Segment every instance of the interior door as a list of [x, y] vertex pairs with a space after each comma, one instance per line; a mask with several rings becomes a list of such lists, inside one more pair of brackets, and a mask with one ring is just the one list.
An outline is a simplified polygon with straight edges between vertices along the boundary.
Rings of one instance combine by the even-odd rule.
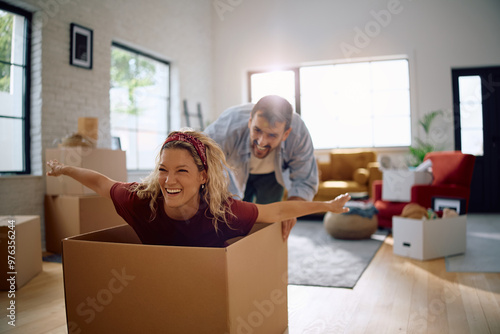
[[452, 69], [455, 133], [455, 149], [460, 150], [464, 153], [470, 153], [475, 155], [476, 159], [471, 186], [471, 194], [469, 204], [469, 212], [500, 212], [500, 84], [500, 67], [486, 67], [482, 68]]

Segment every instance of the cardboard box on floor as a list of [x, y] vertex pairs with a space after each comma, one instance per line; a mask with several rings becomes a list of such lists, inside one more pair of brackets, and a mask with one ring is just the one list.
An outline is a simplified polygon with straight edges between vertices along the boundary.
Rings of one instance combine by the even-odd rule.
[[[31, 216], [0, 216], [0, 262], [1, 266], [0, 277], [0, 290], [5, 291], [10, 291], [19, 289], [31, 280], [35, 276], [42, 271], [42, 257], [41, 236], [40, 217], [36, 215]], [[9, 265], [13, 264], [14, 268]]]
[[392, 229], [394, 242], [393, 251], [395, 254], [420, 260], [428, 260], [458, 254], [465, 253], [466, 247], [466, 214], [461, 216], [450, 218], [444, 218], [428, 220], [422, 219], [421, 220], [394, 216]]
[[78, 196], [58, 195], [59, 196], [45, 195], [45, 202], [46, 249], [50, 252], [60, 254], [62, 250], [61, 241], [65, 238], [106, 228], [125, 224], [125, 221], [117, 214], [111, 199], [106, 198], [96, 195], [82, 195]]
[[288, 326], [287, 303], [287, 243], [282, 240], [280, 223], [270, 224], [257, 224], [249, 235], [224, 248], [159, 246], [142, 245], [133, 231], [128, 225], [103, 230], [63, 240], [63, 263], [68, 333], [125, 333], [212, 333], [216, 334], [235, 333], [283, 333]]
[[405, 202], [409, 202], [411, 199], [411, 189], [414, 184], [430, 184], [432, 181], [432, 174], [425, 171], [415, 171], [404, 169], [396, 169], [392, 170], [383, 170], [383, 177], [382, 198], [384, 201]]
[[[99, 172], [109, 177], [114, 180], [118, 181], [127, 182], [126, 155], [125, 151], [117, 150], [95, 148], [79, 147], [63, 147], [55, 149], [46, 149], [46, 161], [54, 159], [67, 165], [81, 167], [91, 169]], [[70, 177], [64, 175], [57, 177], [46, 177], [46, 193], [50, 195], [57, 195], [61, 194], [74, 195], [95, 194], [95, 192]]]

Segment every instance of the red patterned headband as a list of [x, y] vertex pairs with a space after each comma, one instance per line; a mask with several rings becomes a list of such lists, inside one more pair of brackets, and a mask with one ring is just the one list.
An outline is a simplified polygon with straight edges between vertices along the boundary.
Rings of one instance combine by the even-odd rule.
[[190, 144], [194, 147], [204, 166], [204, 170], [208, 170], [207, 160], [206, 155], [206, 148], [204, 144], [198, 139], [191, 135], [186, 133], [174, 133], [169, 136], [165, 141], [162, 147], [166, 144], [173, 141], [180, 141], [185, 142]]

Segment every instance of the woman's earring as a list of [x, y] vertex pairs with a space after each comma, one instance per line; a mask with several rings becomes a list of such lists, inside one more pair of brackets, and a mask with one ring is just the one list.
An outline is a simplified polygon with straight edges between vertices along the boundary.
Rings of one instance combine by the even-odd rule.
[[201, 187], [202, 191], [205, 187], [205, 184], [202, 184]]

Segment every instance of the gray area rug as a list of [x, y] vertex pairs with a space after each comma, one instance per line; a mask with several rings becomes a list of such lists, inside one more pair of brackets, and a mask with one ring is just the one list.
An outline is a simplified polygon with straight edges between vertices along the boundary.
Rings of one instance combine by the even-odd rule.
[[500, 272], [500, 214], [467, 214], [467, 221], [466, 251], [465, 254], [447, 257], [445, 259], [447, 272]]
[[298, 220], [288, 239], [288, 284], [346, 288], [353, 288], [388, 234], [388, 231], [378, 230], [370, 239], [362, 240], [340, 240], [332, 237], [325, 231], [322, 220]]
[[60, 254], [52, 254], [44, 256], [43, 256], [42, 260], [45, 262], [49, 262], [62, 263], [62, 255]]

